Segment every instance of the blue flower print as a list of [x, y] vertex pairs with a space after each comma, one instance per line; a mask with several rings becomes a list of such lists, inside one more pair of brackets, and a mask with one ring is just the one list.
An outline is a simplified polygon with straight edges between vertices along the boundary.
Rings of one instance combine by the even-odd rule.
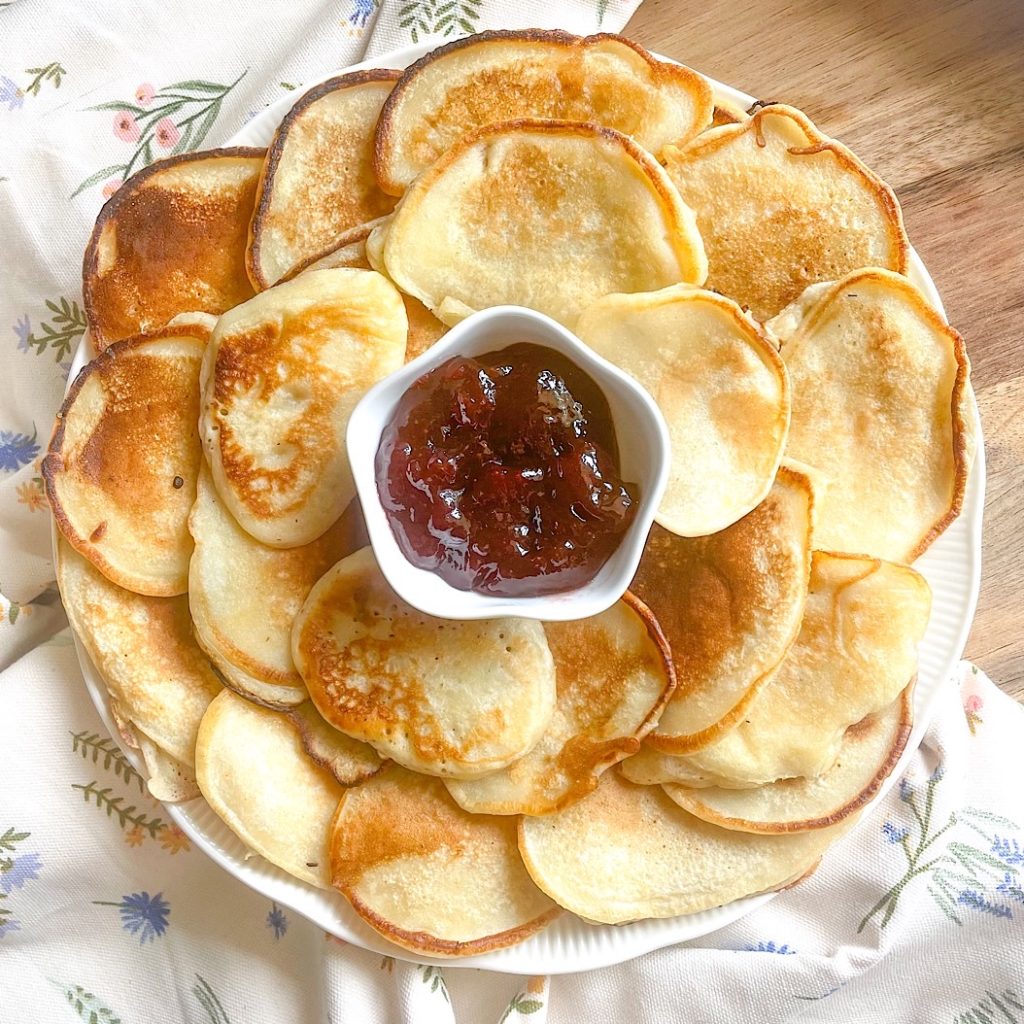
[[759, 952], [772, 953], [786, 955], [796, 955], [796, 950], [789, 948], [788, 944], [783, 944], [778, 946], [772, 941], [762, 941], [754, 945], [748, 945], [744, 947], [744, 951], [749, 952]]
[[1002, 881], [996, 886], [996, 891], [1014, 901], [1024, 905], [1024, 889], [1014, 874], [1006, 872]]
[[34, 429], [31, 437], [11, 431], [0, 430], [0, 471], [15, 472], [25, 466], [31, 464], [39, 453], [41, 447], [36, 443], [37, 433]]
[[959, 893], [958, 900], [959, 904], [996, 917], [1005, 918], [1013, 918], [1011, 907], [991, 902], [981, 893], [972, 889], [965, 889]]
[[21, 930], [21, 926], [19, 920], [8, 917], [0, 921], [0, 938], [4, 937], [9, 933]]
[[0, 104], [6, 103], [8, 111], [12, 112], [21, 108], [24, 103], [24, 92], [14, 81], [6, 76], [0, 75]]
[[896, 826], [890, 821], [886, 821], [882, 827], [882, 831], [887, 841], [892, 844], [897, 844], [902, 842], [909, 834], [909, 830], [905, 827], [900, 828]]
[[1006, 838], [994, 834], [991, 852], [1010, 866], [1024, 866], [1024, 850], [1016, 839]]
[[29, 338], [31, 334], [31, 324], [28, 315], [22, 315], [14, 325], [13, 330], [18, 340], [17, 350], [26, 354], [30, 351], [29, 343]]
[[376, 6], [376, 0], [354, 0], [354, 8], [348, 19], [351, 24], [361, 29], [365, 27], [368, 20], [375, 10]]
[[162, 937], [167, 928], [170, 907], [160, 892], [151, 897], [147, 891], [124, 896], [121, 902], [93, 901], [98, 905], [119, 907], [122, 928], [130, 934], [139, 936], [140, 945], [150, 942], [156, 937]]
[[275, 939], [279, 939], [287, 932], [288, 922], [286, 915], [277, 904], [273, 902], [271, 911], [267, 913], [266, 922], [267, 927], [273, 930]]
[[0, 876], [0, 888], [4, 893], [9, 894], [15, 889], [20, 889], [29, 881], [35, 880], [39, 877], [38, 873], [42, 866], [42, 862], [39, 854], [34, 852], [21, 855], [12, 859], [9, 866]]
[[913, 788], [907, 779], [900, 779], [899, 790], [899, 796], [902, 802], [910, 802], [913, 796]]

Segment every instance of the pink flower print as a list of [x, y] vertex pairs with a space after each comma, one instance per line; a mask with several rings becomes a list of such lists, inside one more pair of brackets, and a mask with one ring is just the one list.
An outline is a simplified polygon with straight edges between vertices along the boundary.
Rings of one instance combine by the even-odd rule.
[[139, 140], [141, 134], [140, 129], [134, 117], [126, 111], [115, 113], [113, 124], [113, 130], [116, 137], [126, 142], [134, 142]]
[[111, 179], [104, 184], [102, 191], [103, 196], [108, 199], [116, 192], [122, 183], [119, 179]]
[[179, 141], [180, 135], [178, 128], [170, 118], [164, 118], [155, 126], [155, 137], [159, 145], [165, 149], [170, 149]]
[[142, 83], [137, 88], [135, 92], [135, 97], [138, 103], [143, 106], [147, 106], [151, 103], [155, 96], [156, 91], [154, 86], [148, 83]]
[[983, 701], [980, 695], [976, 694], [970, 694], [964, 702], [964, 707], [965, 715], [970, 732], [972, 736], [976, 734], [976, 727], [984, 723], [979, 713], [983, 707]]

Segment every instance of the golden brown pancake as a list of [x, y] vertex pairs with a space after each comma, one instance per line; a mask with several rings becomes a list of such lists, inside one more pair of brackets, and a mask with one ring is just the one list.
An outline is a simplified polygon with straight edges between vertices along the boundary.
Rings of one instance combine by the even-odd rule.
[[361, 918], [392, 942], [409, 950], [441, 956], [466, 956], [515, 945], [546, 926], [560, 911], [530, 880], [517, 850], [515, 818], [468, 814], [455, 804], [440, 781], [392, 766], [370, 780], [345, 792], [337, 811], [331, 838], [331, 883], [345, 895]]
[[103, 206], [85, 252], [83, 267], [83, 295], [90, 336], [100, 352], [111, 342], [163, 326], [178, 313], [196, 310], [218, 315], [254, 294], [245, 269], [246, 238], [265, 152], [261, 149], [234, 148], [179, 155], [156, 162], [129, 178]]
[[391, 211], [396, 201], [378, 189], [373, 170], [373, 141], [378, 115], [400, 72], [379, 69], [356, 72], [327, 80], [302, 95], [281, 122], [268, 149], [250, 229], [246, 266], [253, 285], [261, 291], [290, 273], [298, 264], [318, 257], [335, 248], [344, 233]]
[[354, 739], [336, 729], [323, 719], [309, 699], [286, 713], [300, 732], [302, 745], [308, 756], [316, 763], [330, 772], [338, 782], [344, 785], [354, 785], [376, 774], [386, 763], [371, 746]]
[[823, 135], [801, 111], [779, 103], [762, 107], [740, 123], [711, 128], [684, 146], [665, 148], [666, 169], [685, 203], [694, 209], [709, 263], [707, 287], [731, 297], [764, 322], [798, 297], [809, 284], [835, 279], [862, 266], [878, 266], [905, 273], [910, 249], [897, 199], [891, 190], [843, 145]]
[[526, 117], [600, 124], [623, 132], [656, 154], [665, 143], [686, 141], [711, 122], [712, 95], [707, 80], [687, 67], [659, 61], [633, 41], [607, 33], [583, 38], [563, 32], [532, 29], [524, 31], [488, 31], [437, 47], [406, 70], [385, 105], [377, 129], [375, 167], [383, 190], [400, 196], [418, 174], [432, 164], [468, 132], [490, 124]]
[[172, 325], [113, 344], [85, 367], [73, 383], [60, 412], [41, 471], [55, 520], [68, 542], [118, 585], [142, 594], [168, 596], [186, 592], [192, 541], [187, 528], [188, 514], [196, 495], [196, 481], [202, 458], [198, 422], [200, 369], [209, 330], [192, 323]]

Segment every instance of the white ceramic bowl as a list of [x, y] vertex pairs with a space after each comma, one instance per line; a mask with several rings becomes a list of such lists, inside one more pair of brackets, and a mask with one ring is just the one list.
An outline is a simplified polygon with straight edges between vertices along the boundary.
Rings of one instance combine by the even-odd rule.
[[[666, 422], [652, 398], [634, 379], [592, 351], [570, 331], [546, 315], [524, 307], [508, 305], [485, 309], [463, 320], [427, 351], [373, 387], [357, 405], [350, 418], [346, 437], [349, 459], [374, 553], [389, 584], [407, 603], [430, 615], [462, 620], [516, 616], [551, 621], [582, 619], [604, 611], [621, 597], [635, 573], [669, 474], [670, 444]], [[507, 597], [457, 589], [433, 572], [413, 565], [399, 547], [378, 493], [375, 460], [381, 436], [404, 393], [419, 377], [455, 356], [475, 356], [521, 342], [534, 342], [565, 355], [597, 383], [608, 401], [618, 441], [622, 477], [638, 484], [639, 500], [634, 518], [615, 550], [590, 582], [570, 591], [531, 597]]]

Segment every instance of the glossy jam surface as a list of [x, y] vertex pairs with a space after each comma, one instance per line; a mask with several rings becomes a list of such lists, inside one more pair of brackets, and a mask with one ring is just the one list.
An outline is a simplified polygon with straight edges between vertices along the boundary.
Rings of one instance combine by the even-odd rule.
[[621, 480], [616, 435], [607, 401], [597, 384], [565, 356], [541, 345], [520, 343], [476, 357], [455, 357], [420, 377], [406, 392], [382, 435], [376, 458], [377, 487], [398, 544], [412, 564], [437, 572], [453, 587], [505, 596], [523, 597], [572, 590], [590, 581], [612, 553], [636, 513], [637, 487]]

